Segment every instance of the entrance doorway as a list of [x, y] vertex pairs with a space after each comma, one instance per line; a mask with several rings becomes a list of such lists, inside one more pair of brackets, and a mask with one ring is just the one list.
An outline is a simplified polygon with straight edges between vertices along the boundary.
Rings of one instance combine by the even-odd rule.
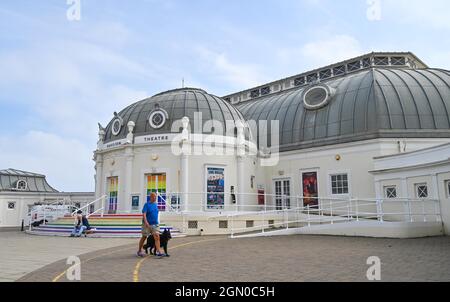
[[150, 197], [151, 193], [156, 193], [158, 196], [158, 209], [161, 211], [166, 211], [166, 199], [167, 195], [166, 188], [166, 175], [165, 173], [162, 173], [158, 174], [152, 174], [146, 175], [147, 181], [147, 188], [146, 193], [147, 199], [146, 197], [147, 203], [150, 199]]
[[318, 175], [316, 171], [312, 171], [314, 172], [303, 172], [301, 178], [302, 189], [303, 197], [303, 206], [305, 207], [310, 206], [308, 207], [318, 208], [319, 203], [318, 180]]
[[290, 179], [283, 179], [281, 180], [275, 180], [274, 184], [275, 186], [275, 202], [276, 208], [277, 210], [281, 210], [284, 208], [290, 208]]

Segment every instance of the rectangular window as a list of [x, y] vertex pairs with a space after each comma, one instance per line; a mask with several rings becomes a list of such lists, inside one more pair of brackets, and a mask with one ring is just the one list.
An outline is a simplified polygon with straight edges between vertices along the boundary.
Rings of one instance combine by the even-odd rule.
[[447, 179], [446, 184], [447, 198], [450, 198], [450, 180], [448, 180]]
[[331, 183], [332, 195], [340, 195], [347, 194], [349, 193], [349, 189], [348, 176], [347, 174], [337, 174], [335, 175], [331, 175]]
[[89, 214], [91, 214], [95, 212], [95, 204], [91, 204], [89, 207]]
[[313, 74], [311, 74], [307, 76], [307, 82], [310, 83], [317, 81], [318, 77], [319, 76], [315, 73]]
[[110, 214], [114, 214], [117, 212], [118, 196], [118, 177], [109, 177], [108, 180], [108, 213]]
[[294, 81], [294, 85], [297, 86], [302, 86], [306, 84], [306, 82], [305, 77], [297, 77], [299, 78], [295, 78]]
[[252, 98], [256, 98], [260, 96], [260, 90], [258, 89], [256, 89], [250, 92], [250, 97]]
[[406, 61], [405, 57], [391, 57], [391, 65], [396, 66], [401, 66], [406, 65]]
[[385, 66], [389, 65], [389, 58], [387, 57], [375, 57], [374, 60], [374, 64], [377, 66]]
[[388, 186], [384, 188], [385, 194], [385, 198], [391, 199], [396, 198], [397, 198], [397, 190], [396, 186]]
[[267, 95], [271, 93], [271, 89], [270, 86], [266, 86], [268, 87], [261, 88], [261, 95]]
[[346, 69], [345, 65], [341, 65], [343, 66], [340, 66], [333, 68], [333, 72], [334, 76], [342, 75], [346, 73]]
[[147, 179], [147, 192], [146, 199], [147, 197], [147, 202], [151, 200], [150, 199], [151, 193], [155, 193], [159, 196], [157, 197], [158, 209], [161, 211], [166, 211], [166, 201], [167, 191], [166, 180], [166, 176], [165, 172], [160, 174], [154, 174], [146, 175]]
[[417, 198], [428, 198], [428, 188], [427, 184], [417, 184], [415, 185], [416, 189], [416, 192]]
[[331, 69], [327, 69], [327, 70], [320, 71], [319, 74], [320, 79], [327, 79], [331, 77]]
[[223, 168], [207, 167], [207, 177], [206, 181], [207, 189], [207, 209], [223, 209], [225, 204], [225, 193], [224, 195], [225, 189], [225, 169]]
[[347, 66], [347, 68], [349, 72], [353, 71], [358, 70], [361, 68], [361, 64], [360, 61], [354, 61], [356, 62], [349, 63]]
[[188, 221], [188, 228], [191, 229], [197, 229], [198, 227], [198, 221]]
[[367, 68], [371, 66], [371, 59], [369, 58], [364, 58], [362, 61], [363, 68]]
[[228, 227], [228, 221], [226, 220], [222, 221], [219, 221], [219, 229], [227, 229]]

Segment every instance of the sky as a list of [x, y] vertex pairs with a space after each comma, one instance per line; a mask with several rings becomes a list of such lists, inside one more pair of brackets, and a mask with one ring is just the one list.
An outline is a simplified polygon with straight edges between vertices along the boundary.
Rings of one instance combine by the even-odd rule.
[[450, 69], [450, 1], [445, 0], [164, 0], [1, 0], [0, 5], [0, 169], [13, 168], [45, 174], [50, 184], [59, 190], [69, 192], [94, 191], [94, 163], [92, 159], [98, 137], [98, 122], [106, 126], [113, 116], [113, 111], [119, 111], [130, 104], [163, 91], [181, 87], [183, 78], [186, 86], [201, 88], [213, 94], [222, 96], [374, 51], [411, 51], [431, 67]]

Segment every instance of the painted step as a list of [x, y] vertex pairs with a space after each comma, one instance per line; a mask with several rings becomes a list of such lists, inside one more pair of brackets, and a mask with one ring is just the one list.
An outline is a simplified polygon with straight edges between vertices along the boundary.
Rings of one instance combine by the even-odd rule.
[[[92, 237], [99, 237], [106, 238], [111, 237], [136, 238], [141, 237], [141, 228], [131, 227], [120, 228], [112, 227], [103, 227], [99, 228], [96, 228], [96, 232], [87, 236]], [[37, 235], [60, 236], [67, 236], [73, 231], [73, 226], [70, 227], [62, 226], [47, 225], [47, 226], [36, 227], [26, 233]], [[178, 230], [174, 228], [169, 226], [166, 227], [162, 226], [160, 230], [168, 229], [170, 230], [173, 238], [180, 237], [185, 237], [185, 234], [183, 234]]]
[[[109, 214], [105, 215], [93, 215], [88, 219], [92, 228], [96, 229], [95, 233], [87, 236], [92, 237], [113, 237], [136, 238], [141, 237], [142, 214]], [[27, 233], [36, 235], [59, 236], [67, 236], [72, 232], [74, 225], [74, 218], [71, 216], [66, 216], [46, 225], [42, 225], [38, 227], [34, 227], [31, 231], [27, 231]], [[161, 230], [168, 229], [172, 232], [172, 237], [184, 237], [186, 234], [182, 234], [179, 230], [161, 223], [160, 228]]]

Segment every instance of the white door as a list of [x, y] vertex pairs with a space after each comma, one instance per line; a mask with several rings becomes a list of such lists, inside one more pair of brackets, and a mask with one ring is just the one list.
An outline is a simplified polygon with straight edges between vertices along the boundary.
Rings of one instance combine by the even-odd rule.
[[285, 208], [290, 208], [290, 179], [283, 179], [279, 180], [275, 180], [274, 182], [275, 192], [275, 196], [274, 196], [276, 208], [277, 210], [281, 210]]

